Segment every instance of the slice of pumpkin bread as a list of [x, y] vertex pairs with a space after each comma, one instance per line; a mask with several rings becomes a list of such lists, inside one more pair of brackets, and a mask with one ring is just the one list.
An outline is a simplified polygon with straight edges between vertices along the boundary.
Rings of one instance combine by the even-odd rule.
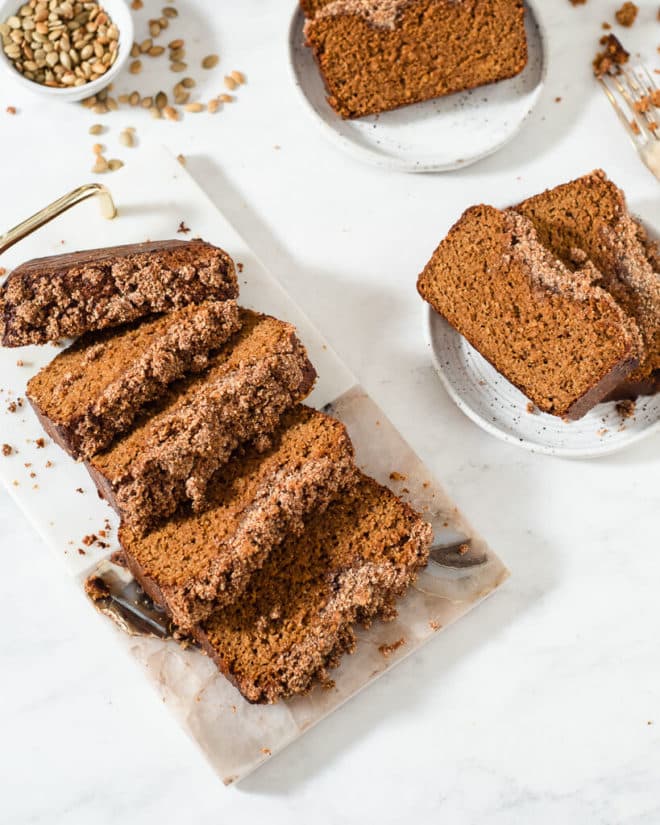
[[189, 304], [212, 300], [235, 299], [239, 292], [233, 261], [226, 252], [206, 242], [169, 240], [90, 250], [31, 260], [12, 271], [0, 289], [0, 345], [11, 347], [43, 343], [131, 322], [150, 314], [169, 311]]
[[145, 536], [136, 535], [125, 526], [121, 526], [119, 536], [129, 567], [148, 595], [167, 609], [177, 624], [185, 630], [206, 618], [213, 610], [246, 596], [253, 575], [279, 543], [302, 532], [305, 518], [312, 514], [320, 518], [330, 502], [355, 479], [352, 445], [343, 425], [335, 419], [300, 404], [284, 416], [266, 451], [254, 446], [239, 449], [208, 484], [206, 510], [196, 513], [185, 507], [174, 517]]
[[333, 502], [324, 514], [312, 515], [302, 536], [293, 536], [272, 550], [243, 596], [228, 607], [215, 611], [206, 621], [194, 628], [192, 632], [219, 668], [251, 703], [273, 703], [284, 697], [307, 692], [316, 680], [328, 681], [327, 669], [337, 666], [343, 654], [355, 648], [354, 624], [395, 615], [395, 599], [404, 593], [426, 563], [432, 538], [431, 525], [379, 483], [360, 474], [359, 479]]
[[660, 267], [654, 246], [649, 240], [642, 226], [629, 214], [624, 193], [608, 179], [602, 169], [528, 199], [513, 208], [533, 223], [540, 241], [573, 270], [579, 269], [589, 260], [600, 273], [597, 281], [637, 323], [644, 345], [638, 368], [628, 377], [631, 383], [642, 382], [660, 368]]
[[211, 360], [209, 368], [202, 373], [172, 384], [164, 396], [136, 420], [133, 428], [114, 442], [108, 450], [93, 457], [87, 465], [101, 493], [134, 531], [143, 532], [163, 518], [172, 514], [180, 503], [189, 500], [197, 510], [205, 505], [208, 482], [217, 469], [227, 462], [232, 452], [244, 442], [259, 438], [267, 445], [267, 437], [277, 426], [284, 412], [306, 397], [313, 385], [316, 374], [292, 326], [276, 319], [247, 310], [240, 310], [241, 328]]
[[517, 212], [498, 210], [489, 206], [470, 207], [442, 241], [417, 281], [420, 294], [498, 370], [544, 412], [573, 419], [580, 418], [637, 367], [643, 347], [636, 323], [598, 283], [600, 274], [588, 261], [582, 271], [571, 271], [539, 242], [532, 223]]
[[62, 448], [78, 459], [87, 458], [108, 447], [116, 435], [127, 430], [146, 404], [161, 397], [171, 383], [189, 373], [200, 372], [208, 366], [210, 351], [219, 349], [240, 326], [238, 308], [234, 301], [195, 304], [122, 327], [83, 335], [29, 381], [26, 394], [48, 433]]
[[316, 0], [304, 0], [303, 7], [310, 16], [305, 25], [306, 43], [312, 49], [329, 93], [328, 102], [343, 118], [355, 118], [454, 93], [515, 76], [525, 68], [528, 59], [523, 0], [337, 0], [323, 4]]

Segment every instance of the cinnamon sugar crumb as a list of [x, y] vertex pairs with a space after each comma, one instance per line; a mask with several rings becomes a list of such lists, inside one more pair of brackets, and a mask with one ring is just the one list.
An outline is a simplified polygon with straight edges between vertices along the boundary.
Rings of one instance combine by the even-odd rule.
[[186, 234], [190, 232], [190, 228], [186, 225], [184, 221], [182, 220], [179, 224], [177, 231], [179, 233]]
[[13, 451], [14, 453], [12, 446], [6, 443], [2, 445], [2, 455], [6, 457], [12, 455]]
[[441, 624], [438, 621], [432, 620], [429, 623], [430, 628], [435, 631], [439, 630], [441, 628]]
[[46, 440], [42, 437], [35, 439], [35, 444], [38, 449], [43, 449], [46, 445]]

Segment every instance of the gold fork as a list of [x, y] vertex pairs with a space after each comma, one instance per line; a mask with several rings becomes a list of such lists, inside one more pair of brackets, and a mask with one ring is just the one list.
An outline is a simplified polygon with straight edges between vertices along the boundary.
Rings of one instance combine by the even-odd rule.
[[660, 92], [650, 72], [645, 66], [640, 64], [607, 72], [599, 78], [599, 82], [633, 143], [641, 159], [655, 176], [660, 181]]

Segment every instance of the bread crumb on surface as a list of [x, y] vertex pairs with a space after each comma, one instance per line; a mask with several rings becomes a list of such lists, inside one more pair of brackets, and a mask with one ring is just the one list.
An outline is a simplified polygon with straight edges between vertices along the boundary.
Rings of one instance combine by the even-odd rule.
[[633, 25], [636, 19], [638, 12], [638, 7], [632, 2], [627, 1], [616, 11], [615, 16], [618, 23], [625, 27], [629, 27]]
[[35, 444], [38, 449], [43, 449], [46, 445], [46, 440], [42, 437], [40, 437], [35, 440]]
[[535, 414], [536, 410], [536, 408], [533, 402], [529, 401], [528, 401], [526, 405], [526, 409], [527, 413], [531, 414]]
[[394, 642], [390, 644], [383, 644], [379, 646], [379, 652], [385, 657], [387, 657], [401, 647], [407, 643], [404, 637], [402, 637]]
[[600, 52], [598, 52], [592, 63], [595, 76], [600, 77], [611, 69], [616, 70], [627, 62], [630, 55], [618, 39], [614, 34], [610, 34], [601, 38], [600, 42], [604, 49]]
[[177, 231], [179, 233], [186, 234], [190, 232], [190, 228], [186, 225], [184, 221], [182, 220], [179, 224]]
[[6, 443], [2, 445], [2, 455], [5, 456], [10, 456], [14, 452], [12, 446]]
[[407, 480], [407, 475], [401, 473], [397, 471], [392, 471], [389, 476], [390, 480], [397, 481], [403, 481]]
[[110, 593], [108, 586], [100, 576], [91, 576], [86, 580], [84, 585], [86, 594], [94, 602], [102, 600], [108, 597]]
[[622, 420], [628, 419], [634, 415], [636, 407], [635, 401], [627, 398], [616, 403], [615, 410]]

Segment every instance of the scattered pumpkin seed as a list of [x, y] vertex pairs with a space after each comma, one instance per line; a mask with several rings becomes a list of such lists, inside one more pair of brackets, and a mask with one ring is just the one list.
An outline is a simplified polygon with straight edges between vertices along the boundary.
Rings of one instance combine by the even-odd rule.
[[208, 112], [212, 114], [216, 113], [219, 109], [221, 105], [220, 101], [216, 98], [212, 98], [208, 103], [207, 108]]
[[181, 82], [182, 86], [188, 89], [192, 88], [196, 86], [196, 81], [191, 77], [184, 77]]
[[169, 50], [175, 50], [183, 47], [184, 45], [184, 40], [179, 38], [179, 39], [172, 40], [168, 45]]
[[168, 98], [166, 94], [162, 91], [157, 93], [155, 100], [158, 109], [163, 109], [168, 103]]
[[194, 102], [192, 103], [187, 103], [184, 107], [187, 112], [194, 113], [199, 113], [205, 110], [205, 105], [200, 102]]
[[174, 72], [179, 72], [187, 70], [187, 63], [180, 61], [173, 61], [170, 65], [170, 69]]
[[233, 91], [237, 88], [238, 84], [234, 78], [230, 76], [224, 76], [224, 84], [226, 88]]
[[183, 166], [187, 165], [186, 164], [186, 159], [184, 155], [182, 154], [178, 154], [177, 157], [178, 162]]
[[92, 135], [97, 135], [101, 134], [104, 130], [104, 126], [100, 124], [93, 124], [89, 129], [89, 134]]
[[227, 94], [223, 94], [219, 95], [218, 100], [223, 103], [229, 103], [234, 101], [235, 100], [234, 96]]
[[178, 16], [178, 12], [176, 8], [169, 6], [162, 8], [163, 15], [167, 18], [175, 18]]
[[163, 108], [163, 113], [165, 117], [169, 120], [177, 121], [179, 119], [179, 115], [177, 111], [174, 107], [168, 105]]
[[95, 162], [92, 168], [92, 172], [98, 174], [106, 173], [108, 171], [109, 167], [108, 161], [101, 155], [99, 154], [96, 158]]
[[133, 132], [128, 130], [123, 130], [119, 135], [119, 142], [123, 145], [127, 147], [133, 147], [135, 144]]
[[124, 166], [123, 160], [116, 159], [112, 159], [108, 161], [108, 166], [110, 171], [116, 171]]
[[142, 62], [139, 60], [135, 60], [130, 63], [129, 68], [129, 72], [132, 74], [137, 74], [141, 72], [142, 68]]
[[201, 63], [203, 69], [211, 69], [215, 67], [219, 63], [219, 58], [217, 54], [211, 54], [205, 57], [204, 57]]
[[165, 51], [164, 47], [160, 46], [152, 46], [148, 51], [149, 56], [153, 57], [157, 57], [162, 55]]
[[241, 85], [246, 83], [246, 77], [242, 72], [234, 70], [229, 75], [235, 80], [237, 84]]
[[150, 37], [140, 43], [139, 48], [140, 53], [147, 53], [153, 45], [153, 41]]

